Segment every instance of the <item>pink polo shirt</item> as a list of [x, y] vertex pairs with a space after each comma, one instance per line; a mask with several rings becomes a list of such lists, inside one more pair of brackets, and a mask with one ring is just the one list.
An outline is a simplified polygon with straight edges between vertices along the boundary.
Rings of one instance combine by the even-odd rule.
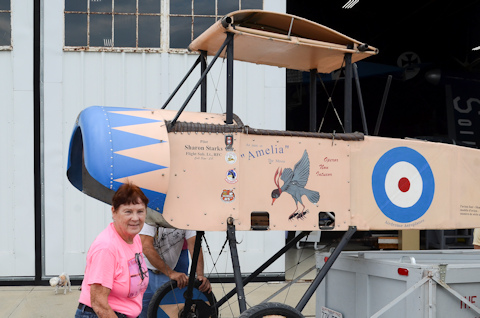
[[[140, 314], [142, 307], [142, 298], [148, 284], [147, 270], [142, 252], [142, 244], [139, 236], [135, 235], [133, 244], [126, 243], [120, 236], [115, 229], [112, 222], [108, 227], [100, 233], [91, 246], [87, 254], [87, 259], [85, 273], [79, 302], [91, 307], [90, 292], [90, 284], [99, 284], [110, 289], [110, 293], [108, 297], [108, 302], [110, 306], [114, 311], [125, 314], [129, 317], [136, 317]], [[142, 270], [145, 274], [143, 281], [142, 281], [138, 264], [136, 257], [137, 253], [141, 264]]]

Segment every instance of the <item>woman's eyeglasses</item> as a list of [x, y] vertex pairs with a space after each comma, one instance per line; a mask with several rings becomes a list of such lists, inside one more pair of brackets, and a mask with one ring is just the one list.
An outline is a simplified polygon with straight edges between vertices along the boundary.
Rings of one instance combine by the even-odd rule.
[[144, 272], [142, 268], [142, 261], [143, 257], [141, 257], [140, 253], [136, 253], [135, 255], [135, 259], [137, 264], [139, 268], [139, 271], [142, 282], [146, 276], [147, 278], [148, 276], [147, 272], [149, 271]]

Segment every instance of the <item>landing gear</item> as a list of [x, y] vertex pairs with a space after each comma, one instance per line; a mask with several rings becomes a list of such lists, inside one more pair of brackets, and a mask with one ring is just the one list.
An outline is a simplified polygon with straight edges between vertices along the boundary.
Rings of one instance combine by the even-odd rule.
[[196, 279], [193, 290], [192, 305], [190, 311], [185, 316], [183, 312], [185, 305], [185, 299], [184, 294], [187, 289], [187, 287], [180, 289], [177, 286], [177, 281], [172, 281], [168, 282], [158, 289], [153, 296], [150, 302], [147, 314], [147, 318], [177, 318], [181, 317], [198, 318], [205, 318], [209, 317], [214, 318], [218, 318], [218, 309], [214, 307], [216, 300], [213, 292], [209, 293], [201, 292], [198, 288], [202, 283]]
[[[219, 308], [237, 293], [239, 309], [241, 318], [253, 317], [257, 318], [271, 316], [290, 318], [297, 318], [304, 317], [301, 312], [345, 246], [356, 231], [356, 227], [350, 226], [337, 246], [324, 265], [317, 274], [314, 280], [302, 297], [295, 308], [279, 303], [264, 303], [247, 309], [244, 287], [293, 246], [310, 232], [302, 232], [289, 242], [249, 276], [242, 279], [236, 245], [235, 227], [233, 218], [227, 218], [227, 239], [230, 244], [231, 255], [234, 274], [235, 287], [217, 302], [213, 294], [203, 293], [198, 290], [201, 282], [195, 279], [195, 271], [190, 272], [188, 287], [178, 290], [176, 282], [172, 281], [158, 289], [151, 301], [148, 310], [148, 318], [202, 318], [206, 317], [217, 318]], [[197, 231], [197, 235], [192, 260], [191, 268], [196, 268], [199, 256], [203, 232]]]
[[304, 318], [300, 311], [290, 306], [280, 303], [273, 302], [271, 303], [265, 303], [254, 306], [245, 311], [241, 314], [239, 318], [256, 318], [272, 316], [278, 317], [293, 318]]

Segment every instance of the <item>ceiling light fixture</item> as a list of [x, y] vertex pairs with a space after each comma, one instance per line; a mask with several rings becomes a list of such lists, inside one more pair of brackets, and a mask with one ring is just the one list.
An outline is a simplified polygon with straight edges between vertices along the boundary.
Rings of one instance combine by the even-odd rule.
[[359, 1], [360, 0], [348, 0], [347, 3], [346, 2], [342, 8], [345, 9], [350, 9], [354, 7]]
[[472, 48], [473, 52], [474, 51], [480, 50], [480, 46], [479, 46]]

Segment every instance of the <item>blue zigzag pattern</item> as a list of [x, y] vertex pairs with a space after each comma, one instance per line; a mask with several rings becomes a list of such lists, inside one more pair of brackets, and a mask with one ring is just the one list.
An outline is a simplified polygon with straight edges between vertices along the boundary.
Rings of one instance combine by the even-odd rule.
[[[156, 122], [160, 122], [160, 120], [146, 118], [133, 116], [134, 115], [120, 114], [114, 113], [111, 111], [128, 111], [128, 109], [123, 109], [111, 110], [109, 107], [108, 112], [108, 119], [112, 128], [126, 126], [136, 125]], [[136, 111], [140, 112], [144, 112], [137, 109]]]
[[[113, 149], [114, 180], [125, 178], [135, 175], [167, 168], [167, 167], [115, 153], [121, 151], [165, 142], [158, 139], [147, 137], [120, 130], [114, 128], [151, 123], [156, 122], [162, 122], [159, 120], [155, 120], [146, 118], [136, 117], [132, 115], [111, 113], [111, 111], [127, 111], [131, 110], [140, 111], [137, 109], [113, 108], [108, 108], [108, 117], [111, 129]], [[142, 190], [149, 199], [149, 207], [154, 210], [162, 213], [166, 197], [166, 194], [141, 188]], [[113, 185], [115, 191], [122, 184], [115, 181]]]

